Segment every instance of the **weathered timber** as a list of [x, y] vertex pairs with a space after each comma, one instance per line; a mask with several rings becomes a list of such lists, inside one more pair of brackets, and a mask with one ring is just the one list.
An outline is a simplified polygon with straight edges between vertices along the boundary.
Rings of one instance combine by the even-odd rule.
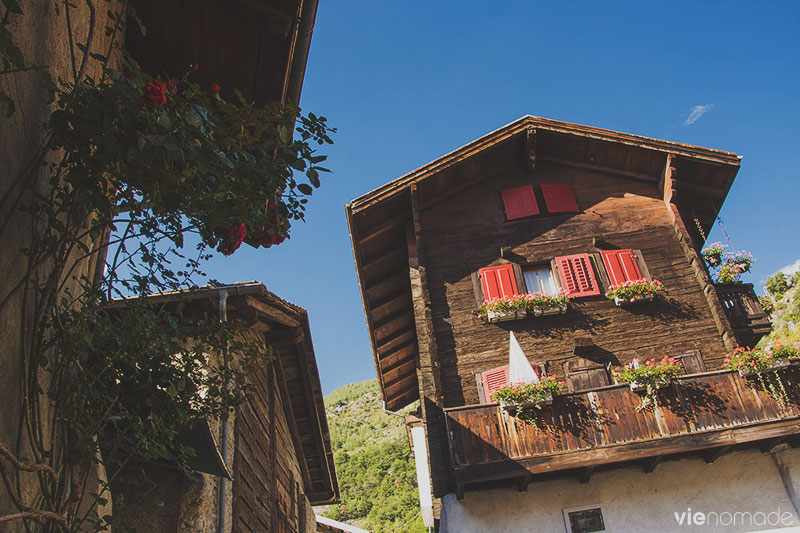
[[678, 379], [676, 383], [660, 392], [658, 406], [652, 409], [638, 409], [642, 397], [621, 386], [612, 386], [588, 392], [557, 396], [552, 405], [540, 408], [539, 415], [533, 425], [517, 421], [495, 405], [483, 405], [445, 410], [447, 426], [450, 435], [451, 463], [457, 483], [469, 483], [547, 473], [576, 468], [584, 469], [627, 461], [648, 459], [646, 469], [652, 470], [664, 455], [711, 450], [705, 457], [712, 462], [730, 445], [766, 441], [770, 448], [787, 437], [800, 434], [800, 371], [791, 369], [780, 372], [788, 396], [780, 401], [736, 373], [724, 371], [701, 374]]

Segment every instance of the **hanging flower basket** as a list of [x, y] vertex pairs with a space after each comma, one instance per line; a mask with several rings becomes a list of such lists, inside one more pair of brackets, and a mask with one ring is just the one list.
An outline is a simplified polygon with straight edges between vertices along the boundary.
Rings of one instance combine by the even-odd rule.
[[682, 367], [675, 359], [666, 356], [659, 361], [651, 359], [641, 364], [635, 359], [624, 367], [614, 369], [612, 373], [615, 379], [628, 383], [631, 391], [645, 395], [637, 410], [658, 405], [658, 399], [657, 394], [659, 390], [669, 385], [672, 380], [682, 372]]
[[[633, 392], [647, 392], [648, 388], [648, 383], [636, 381], [634, 380], [629, 383], [630, 390]], [[654, 390], [657, 390], [665, 387], [670, 384], [670, 379], [658, 379], [651, 382], [649, 386]]]
[[702, 255], [710, 267], [718, 267], [722, 262], [722, 255], [727, 245], [724, 245], [720, 242], [716, 242], [708, 245], [702, 251]]
[[532, 408], [537, 408], [541, 406], [552, 404], [553, 398], [553, 394], [549, 392], [544, 394], [534, 401], [526, 401], [504, 400], [499, 401], [501, 408], [508, 411], [516, 411], [517, 409]]
[[657, 293], [664, 289], [660, 281], [656, 280], [649, 281], [644, 279], [627, 281], [617, 285], [610, 285], [606, 291], [605, 296], [609, 299], [614, 301], [617, 306], [622, 306], [641, 302], [652, 301]]

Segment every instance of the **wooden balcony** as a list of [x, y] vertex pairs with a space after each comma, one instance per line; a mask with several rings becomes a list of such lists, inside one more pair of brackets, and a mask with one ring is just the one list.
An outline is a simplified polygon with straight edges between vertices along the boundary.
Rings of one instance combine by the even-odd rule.
[[733, 372], [721, 371], [683, 376], [659, 392], [659, 407], [639, 409], [643, 397], [620, 385], [557, 396], [552, 405], [541, 408], [535, 425], [514, 419], [494, 403], [447, 409], [445, 413], [453, 478], [459, 495], [486, 482], [515, 479], [523, 486], [534, 476], [561, 475], [573, 472], [586, 482], [594, 468], [624, 464], [640, 464], [650, 472], [664, 456], [701, 452], [709, 463], [733, 446], [758, 443], [768, 449], [787, 438], [792, 445], [800, 445], [800, 367], [795, 366], [780, 371], [779, 376], [787, 394], [787, 398], [775, 398], [755, 381], [746, 379]]
[[740, 345], [754, 347], [762, 337], [770, 332], [772, 328], [770, 321], [763, 309], [756, 295], [752, 284], [716, 284], [715, 286], [720, 300]]

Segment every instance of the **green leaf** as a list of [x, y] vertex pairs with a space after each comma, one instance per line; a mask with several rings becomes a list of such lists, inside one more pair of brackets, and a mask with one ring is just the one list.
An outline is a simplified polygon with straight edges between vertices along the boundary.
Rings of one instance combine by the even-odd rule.
[[302, 193], [306, 195], [311, 195], [313, 191], [312, 187], [307, 184], [299, 184], [297, 188]]

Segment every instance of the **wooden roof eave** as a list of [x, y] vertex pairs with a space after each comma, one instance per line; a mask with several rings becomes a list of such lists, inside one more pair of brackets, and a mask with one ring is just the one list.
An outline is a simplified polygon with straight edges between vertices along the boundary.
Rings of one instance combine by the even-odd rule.
[[407, 187], [471, 157], [499, 143], [525, 132], [531, 127], [538, 130], [564, 134], [602, 141], [618, 143], [665, 153], [671, 153], [715, 165], [740, 166], [741, 157], [734, 153], [620, 132], [537, 117], [528, 115], [475, 140], [427, 164], [353, 200], [349, 205], [354, 214], [401, 194]]

